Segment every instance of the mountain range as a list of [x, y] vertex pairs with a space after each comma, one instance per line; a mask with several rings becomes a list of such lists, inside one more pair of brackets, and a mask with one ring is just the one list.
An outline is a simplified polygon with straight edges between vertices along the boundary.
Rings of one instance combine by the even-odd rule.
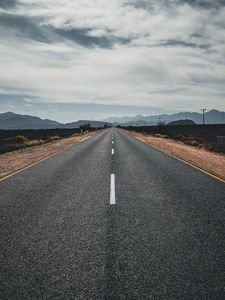
[[[114, 118], [108, 118], [104, 120], [104, 121], [120, 125], [127, 126], [140, 126], [155, 125], [161, 121], [162, 122], [169, 123], [174, 121], [183, 120], [191, 120], [197, 124], [202, 124], [203, 120], [203, 117], [201, 113], [193, 112], [180, 112], [178, 113], [172, 114], [170, 115], [166, 114], [154, 115], [146, 116], [140, 115], [140, 114], [132, 117], [128, 116], [126, 116], [119, 118], [118, 117]], [[208, 124], [224, 124], [225, 122], [225, 112], [213, 109], [205, 113], [205, 123]]]
[[[78, 128], [82, 125], [89, 123], [93, 127], [99, 128], [100, 127], [104, 127], [105, 124], [110, 125], [136, 126], [155, 125], [161, 121], [167, 123], [180, 120], [191, 120], [197, 124], [202, 124], [203, 117], [201, 113], [193, 112], [182, 112], [169, 115], [167, 114], [145, 116], [141, 115], [137, 115], [132, 117], [129, 116], [110, 118], [101, 121], [85, 120], [81, 120], [65, 124], [54, 121], [47, 119], [42, 119], [38, 117], [28, 115], [24, 115], [11, 112], [8, 112], [0, 114], [0, 129], [42, 129], [65, 128]], [[225, 124], [225, 112], [213, 109], [205, 113], [205, 124]]]
[[97, 128], [102, 127], [107, 123], [108, 125], [108, 122], [97, 121], [87, 120], [80, 120], [75, 122], [67, 123], [65, 124], [54, 121], [47, 119], [42, 119], [38, 117], [27, 115], [18, 114], [11, 112], [8, 112], [0, 114], [0, 129], [10, 130], [19, 129], [44, 129], [65, 128], [79, 128], [81, 124], [82, 125], [89, 123], [91, 126]]

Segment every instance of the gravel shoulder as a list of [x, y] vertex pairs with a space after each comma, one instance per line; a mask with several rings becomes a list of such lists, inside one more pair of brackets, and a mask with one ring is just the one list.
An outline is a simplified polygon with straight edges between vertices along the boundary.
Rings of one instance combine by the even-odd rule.
[[0, 154], [0, 179], [28, 166], [39, 161], [66, 149], [77, 143], [81, 142], [82, 140], [87, 138], [96, 134], [98, 132], [89, 132], [85, 134], [73, 136], [59, 140], [50, 142], [42, 145], [37, 146], [29, 147], [15, 151], [9, 152], [4, 154]]
[[189, 146], [181, 142], [170, 139], [161, 138], [135, 132], [128, 131], [128, 133], [138, 138], [140, 138], [149, 144], [160, 149], [164, 150], [169, 153], [202, 169], [214, 175], [219, 177], [225, 181], [225, 155], [212, 152], [205, 150], [206, 149], [190, 146]]

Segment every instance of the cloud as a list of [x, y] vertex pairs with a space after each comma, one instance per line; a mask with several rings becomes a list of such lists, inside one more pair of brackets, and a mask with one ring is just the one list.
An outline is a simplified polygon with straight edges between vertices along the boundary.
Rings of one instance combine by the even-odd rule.
[[13, 35], [15, 35], [22, 38], [26, 38], [41, 42], [46, 43], [50, 42], [49, 33], [42, 27], [37, 24], [31, 17], [23, 16], [12, 14], [1, 14], [0, 17], [1, 34], [4, 35], [3, 30], [8, 32], [7, 33]]
[[103, 34], [102, 30], [94, 30], [91, 28], [81, 28], [65, 27], [57, 28], [50, 24], [42, 24], [43, 19], [40, 17], [35, 17], [6, 12], [3, 12], [0, 16], [0, 21], [1, 31], [6, 31], [10, 34], [13, 34], [19, 37], [29, 39], [40, 42], [45, 43], [52, 43], [69, 40], [86, 47], [93, 48], [91, 47], [112, 48], [114, 44], [124, 44], [129, 42], [129, 40], [125, 38], [115, 36], [109, 32]]
[[223, 0], [213, 0], [215, 1], [207, 0], [178, 0], [179, 2], [184, 3], [188, 3], [190, 5], [203, 8], [206, 9], [210, 9], [215, 8], [217, 9], [223, 6], [225, 6], [225, 1]]
[[4, 94], [30, 95], [46, 103], [97, 103], [103, 105], [143, 106], [167, 108], [171, 110], [181, 110], [190, 107], [197, 109], [202, 106], [223, 108], [225, 64], [224, 36], [225, 32], [225, 10], [224, 1], [217, 0], [213, 1], [159, 0], [108, 0], [57, 0], [19, 0], [13, 5], [0, 5], [1, 42], [0, 47], [0, 92]]
[[98, 36], [99, 33], [90, 29], [83, 28], [79, 29], [74, 28], [70, 29], [58, 28], [54, 28], [54, 32], [61, 36], [63, 39], [67, 39], [75, 42], [83, 46], [88, 47], [97, 47], [95, 46], [102, 48], [112, 48], [114, 44], [124, 44], [129, 42], [129, 40], [124, 38], [111, 36], [108, 32], [107, 36], [100, 34], [100, 36]]
[[17, 1], [18, 0], [0, 0], [0, 8], [7, 8], [14, 7], [16, 5]]

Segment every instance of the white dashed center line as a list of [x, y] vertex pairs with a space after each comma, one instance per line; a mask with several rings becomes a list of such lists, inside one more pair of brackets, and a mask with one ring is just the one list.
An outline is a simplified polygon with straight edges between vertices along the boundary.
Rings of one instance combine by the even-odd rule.
[[[110, 185], [110, 205], [115, 205], [115, 174], [111, 174]], [[112, 134], [112, 145], [114, 144], [114, 137]], [[112, 155], [114, 155], [114, 147], [112, 146]]]
[[115, 205], [115, 174], [111, 174], [110, 190], [110, 205]]

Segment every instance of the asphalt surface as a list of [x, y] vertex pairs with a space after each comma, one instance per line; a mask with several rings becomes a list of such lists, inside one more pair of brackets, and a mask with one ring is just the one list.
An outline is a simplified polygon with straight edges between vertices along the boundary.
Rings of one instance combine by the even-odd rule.
[[[0, 299], [132, 299], [225, 299], [225, 185], [201, 172], [169, 156], [154, 149], [124, 132], [117, 129], [108, 129], [93, 137], [0, 183]], [[110, 205], [110, 175], [115, 173], [115, 205]], [[112, 134], [114, 138], [114, 145], [112, 145]], [[112, 146], [115, 151], [112, 156]]]

